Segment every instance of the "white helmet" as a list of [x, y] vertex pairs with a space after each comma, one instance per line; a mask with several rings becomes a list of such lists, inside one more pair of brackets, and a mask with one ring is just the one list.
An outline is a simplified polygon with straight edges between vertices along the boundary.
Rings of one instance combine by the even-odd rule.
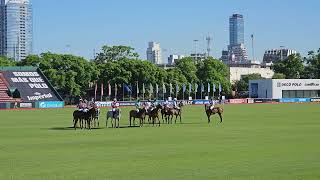
[[177, 101], [177, 98], [174, 98], [174, 101]]

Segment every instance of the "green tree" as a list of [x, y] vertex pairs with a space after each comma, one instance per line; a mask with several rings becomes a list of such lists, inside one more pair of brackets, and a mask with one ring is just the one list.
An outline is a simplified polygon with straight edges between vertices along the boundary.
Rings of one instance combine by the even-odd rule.
[[304, 66], [303, 61], [300, 55], [298, 54], [293, 54], [295, 55], [290, 55], [287, 59], [278, 62], [273, 65], [273, 69], [275, 72], [276, 73], [281, 73], [285, 75], [287, 79], [299, 79], [304, 72]]
[[88, 89], [90, 89], [93, 83], [96, 82], [99, 76], [99, 72], [94, 63], [91, 63], [85, 59], [81, 57], [71, 55], [55, 54], [49, 52], [47, 53], [43, 53], [40, 55], [32, 55], [21, 61], [18, 65], [25, 66], [36, 66], [40, 68], [47, 77], [51, 84], [60, 92], [63, 97], [73, 98], [79, 96], [85, 96]]
[[235, 85], [236, 91], [240, 92], [243, 91], [249, 91], [249, 81], [252, 80], [256, 80], [265, 79], [260, 75], [262, 74], [258, 74], [254, 73], [256, 74], [251, 74], [243, 76], [241, 80], [240, 81], [236, 81]]
[[103, 45], [101, 52], [99, 53], [98, 54], [94, 61], [97, 63], [104, 63], [108, 61], [117, 61], [127, 59], [138, 59], [139, 56], [138, 53], [134, 52], [134, 48], [127, 46], [111, 46], [105, 45], [104, 47]]
[[179, 69], [186, 78], [189, 83], [194, 83], [199, 81], [198, 77], [197, 76], [197, 69], [196, 64], [193, 58], [189, 57], [187, 57], [182, 59], [181, 59], [176, 62], [176, 68]]
[[285, 79], [286, 77], [284, 74], [280, 73], [275, 73], [272, 78], [273, 79]]
[[227, 66], [219, 60], [210, 57], [205, 60], [197, 64], [197, 76], [199, 80], [203, 83], [214, 83], [215, 85], [222, 84], [223, 94], [229, 94], [231, 91], [231, 84], [229, 81], [229, 71]]
[[305, 61], [307, 65], [305, 69], [305, 71], [304, 78], [317, 79], [319, 79], [320, 77], [320, 48], [317, 52], [317, 53], [314, 51], [310, 51], [307, 58], [305, 58]]
[[17, 63], [13, 60], [6, 57], [0, 56], [0, 67], [3, 66], [15, 66], [16, 64]]

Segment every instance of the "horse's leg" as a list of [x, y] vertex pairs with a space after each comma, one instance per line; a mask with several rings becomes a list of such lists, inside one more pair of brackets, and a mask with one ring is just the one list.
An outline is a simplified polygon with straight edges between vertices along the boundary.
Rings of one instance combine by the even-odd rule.
[[106, 120], [106, 128], [107, 126], [109, 117], [107, 115]]
[[158, 119], [159, 128], [161, 125], [160, 120], [158, 115], [156, 118]]
[[218, 113], [220, 118], [220, 123], [224, 122], [223, 121], [222, 114], [220, 113]]
[[209, 113], [207, 112], [208, 123], [210, 123], [211, 120], [210, 119], [211, 113]]
[[177, 120], [178, 115], [176, 113], [175, 118], [175, 125]]
[[74, 118], [74, 127], [76, 131], [78, 119], [76, 118]]

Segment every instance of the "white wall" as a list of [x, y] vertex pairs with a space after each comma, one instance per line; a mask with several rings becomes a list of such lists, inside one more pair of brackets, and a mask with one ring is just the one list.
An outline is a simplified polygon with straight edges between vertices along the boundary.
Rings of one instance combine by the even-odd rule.
[[[282, 97], [282, 91], [285, 90], [320, 90], [320, 79], [272, 79], [274, 80], [269, 79], [267, 80], [253, 80], [249, 82], [249, 93], [250, 97], [252, 97], [252, 93], [251, 89], [252, 83], [257, 83], [258, 85], [258, 97], [260, 98], [264, 98], [281, 99]], [[266, 97], [266, 93], [267, 91], [267, 95]]]
[[257, 73], [262, 75], [261, 76], [265, 78], [270, 79], [273, 77], [274, 73], [271, 69], [267, 68], [254, 68], [236, 67], [231, 67], [229, 68], [230, 74], [230, 82], [233, 83], [236, 81], [237, 81], [241, 80], [241, 76], [246, 75], [253, 74]]

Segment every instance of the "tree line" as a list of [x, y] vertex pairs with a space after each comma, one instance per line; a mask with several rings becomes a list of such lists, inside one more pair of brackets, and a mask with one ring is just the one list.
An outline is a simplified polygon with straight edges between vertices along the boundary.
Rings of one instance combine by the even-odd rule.
[[[202, 88], [208, 88], [214, 84], [218, 87], [220, 83], [223, 90], [221, 94], [226, 95], [231, 93], [231, 85], [229, 82], [229, 72], [227, 66], [220, 61], [209, 56], [205, 61], [197, 62], [191, 57], [184, 58], [176, 62], [176, 67], [169, 69], [161, 68], [147, 61], [140, 59], [138, 53], [135, 52], [133, 48], [126, 46], [103, 46], [100, 53], [97, 54], [96, 58], [92, 60], [88, 60], [82, 57], [66, 54], [57, 54], [49, 52], [43, 53], [39, 55], [31, 55], [20, 62], [16, 62], [10, 59], [3, 57], [0, 58], [0, 66], [35, 66], [40, 68], [47, 77], [50, 82], [57, 90], [65, 100], [71, 101], [80, 97], [87, 98], [92, 98], [98, 87], [103, 88], [105, 92], [109, 91], [110, 85], [113, 91], [111, 99], [115, 96], [114, 92], [117, 87], [118, 91], [117, 96], [123, 97], [124, 93], [123, 89], [124, 85], [130, 85], [131, 89], [141, 89], [140, 97], [142, 94], [143, 85], [150, 90], [149, 85], [162, 87], [163, 85], [170, 89], [170, 85], [181, 87], [178, 97], [182, 98], [182, 87], [192, 84], [192, 92], [188, 92], [189, 88], [185, 89], [186, 94], [191, 93], [195, 93], [196, 97], [200, 97], [200, 92], [204, 95], [211, 95], [208, 91], [202, 92]], [[105, 93], [103, 100], [105, 100], [109, 94]], [[201, 90], [195, 89], [195, 85], [198, 85]], [[150, 96], [150, 91], [147, 91], [145, 95]], [[135, 96], [136, 93], [130, 95]]]

